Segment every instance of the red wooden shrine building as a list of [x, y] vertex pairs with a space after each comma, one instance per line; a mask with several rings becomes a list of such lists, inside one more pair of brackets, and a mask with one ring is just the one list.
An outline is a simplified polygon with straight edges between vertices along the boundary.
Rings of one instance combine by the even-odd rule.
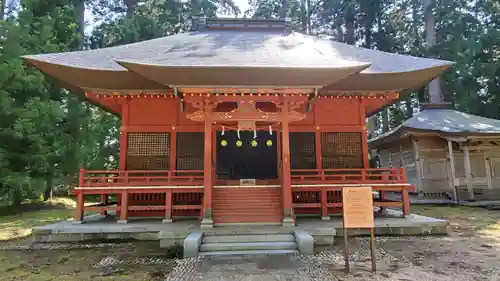
[[[402, 193], [402, 202], [375, 201], [375, 206], [401, 206], [405, 215], [409, 213], [408, 193], [413, 187], [406, 182], [404, 169], [371, 169], [369, 165], [365, 118], [398, 98], [399, 94], [423, 86], [450, 66], [451, 62], [392, 54], [348, 45], [295, 32], [284, 20], [203, 19], [195, 22], [193, 31], [157, 39], [122, 46], [86, 51], [36, 55], [23, 57], [28, 63], [60, 81], [68, 88], [83, 91], [88, 100], [121, 117], [120, 169], [115, 171], [81, 170], [79, 186], [75, 188], [77, 199], [76, 221], [82, 221], [84, 211], [97, 210], [103, 213], [115, 209], [120, 223], [126, 223], [131, 216], [163, 217], [165, 222], [192, 216], [200, 217], [201, 227], [211, 227], [215, 224], [251, 222], [293, 224], [298, 214], [316, 215], [325, 220], [342, 209], [341, 189], [348, 186], [371, 186], [376, 192], [397, 191]], [[85, 195], [100, 194], [103, 202], [93, 206], [84, 205]], [[116, 202], [109, 202], [110, 195], [117, 198]]]

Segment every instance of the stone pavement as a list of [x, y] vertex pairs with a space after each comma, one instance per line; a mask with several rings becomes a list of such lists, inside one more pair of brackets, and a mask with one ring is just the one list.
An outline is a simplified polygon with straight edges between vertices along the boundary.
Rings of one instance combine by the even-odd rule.
[[191, 280], [194, 281], [200, 280], [207, 281], [311, 281], [303, 267], [302, 261], [297, 258], [296, 255], [264, 255], [260, 256], [240, 256], [203, 258], [198, 265], [195, 273]]

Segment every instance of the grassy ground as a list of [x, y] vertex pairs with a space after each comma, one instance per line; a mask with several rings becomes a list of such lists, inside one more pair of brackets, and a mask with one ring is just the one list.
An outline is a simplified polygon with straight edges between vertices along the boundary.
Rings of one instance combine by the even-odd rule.
[[[98, 248], [90, 249], [68, 250], [20, 251], [9, 250], [0, 252], [0, 280], [5, 281], [31, 280], [44, 281], [117, 280], [154, 281], [163, 280], [174, 265], [174, 260], [167, 257], [164, 250], [159, 249], [157, 242], [134, 242], [134, 247]], [[500, 211], [489, 210], [476, 207], [432, 206], [414, 205], [412, 209], [413, 213], [440, 218], [448, 219], [451, 224], [449, 237], [437, 238], [431, 241], [424, 240], [404, 241], [404, 245], [398, 251], [410, 256], [426, 248], [444, 252], [456, 252], [463, 256], [467, 253], [475, 254], [468, 249], [478, 249], [477, 264], [489, 261], [481, 260], [483, 256], [490, 256], [494, 258], [497, 254], [496, 249], [500, 247]], [[3, 215], [0, 209], [0, 239], [16, 239], [29, 234], [32, 227], [72, 217], [74, 210], [74, 201], [70, 199], [58, 199], [48, 203], [38, 203], [25, 206], [25, 211], [15, 215]], [[123, 263], [115, 266], [100, 266], [101, 261], [111, 259], [123, 261]], [[144, 258], [163, 261], [159, 263], [137, 263], [136, 261]], [[387, 242], [387, 251], [392, 251], [390, 247], [398, 247], [396, 242]], [[438, 263], [429, 257], [429, 263]], [[443, 258], [444, 262], [450, 258]]]
[[[132, 280], [138, 281], [159, 280], [163, 280], [168, 273], [175, 264], [172, 259], [172, 263], [168, 263], [169, 259], [164, 257], [164, 253], [158, 253], [159, 249], [157, 243], [151, 244], [141, 243], [132, 248], [81, 249], [75, 250], [23, 251], [6, 251], [0, 252], [0, 279], [3, 281], [16, 281], [20, 280], [33, 281], [52, 281], [117, 280], [123, 281]], [[143, 264], [137, 263], [137, 260], [145, 257], [162, 259], [167, 263], [159, 264]], [[100, 263], [107, 259], [117, 259], [125, 263], [112, 266], [101, 266]]]
[[437, 206], [415, 205], [412, 208], [412, 212], [426, 216], [445, 219], [450, 221], [450, 234], [464, 236], [473, 236], [487, 238], [491, 239], [500, 243], [500, 210], [489, 210], [485, 208], [478, 207], [456, 206]]
[[[0, 241], [25, 238], [30, 235], [33, 227], [39, 226], [55, 222], [69, 219], [73, 217], [75, 213], [76, 203], [74, 199], [69, 197], [60, 197], [44, 202], [26, 202], [16, 209], [8, 206], [0, 206]], [[96, 202], [88, 202], [85, 204], [93, 204]], [[86, 213], [87, 215], [91, 213]]]
[[[174, 260], [167, 258], [164, 250], [159, 248], [157, 242], [148, 242], [134, 243], [133, 247], [102, 248], [67, 250], [41, 250], [37, 251], [19, 250], [0, 250], [0, 281], [17, 281], [21, 280], [32, 281], [46, 281], [115, 280], [125, 281], [130, 280], [140, 281], [147, 280], [163, 280], [165, 276], [173, 265]], [[72, 218], [75, 212], [76, 202], [71, 198], [57, 198], [47, 202], [32, 202], [24, 204], [18, 209], [14, 211], [8, 207], [0, 207], [0, 239], [4, 244], [11, 245], [27, 244], [30, 240], [30, 235], [33, 227]], [[123, 263], [113, 266], [98, 266], [103, 259], [113, 259], [123, 261]], [[138, 264], [137, 261], [145, 258], [166, 261], [161, 264]]]
[[74, 200], [67, 198], [55, 198], [54, 200], [45, 202], [33, 202], [24, 204], [18, 209], [14, 211], [9, 207], [0, 208], [0, 240], [8, 240], [22, 238], [31, 234], [31, 228], [57, 221], [69, 219], [74, 215], [74, 209], [76, 205]]

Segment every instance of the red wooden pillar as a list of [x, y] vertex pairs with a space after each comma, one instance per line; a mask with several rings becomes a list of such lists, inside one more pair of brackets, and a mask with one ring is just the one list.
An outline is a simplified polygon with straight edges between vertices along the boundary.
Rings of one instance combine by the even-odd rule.
[[366, 111], [363, 98], [362, 100], [361, 98], [359, 105], [360, 109], [359, 108], [359, 113], [361, 129], [361, 135], [363, 154], [363, 167], [366, 169], [370, 167], [369, 158], [369, 149], [367, 141], [367, 137], [366, 118]]
[[316, 169], [320, 170], [323, 169], [322, 160], [322, 152], [321, 137], [321, 133], [318, 128], [315, 132], [315, 151], [316, 165]]
[[281, 147], [282, 133], [277, 131], [276, 134], [277, 139], [276, 142], [277, 155], [278, 175], [278, 179], [280, 185], [282, 182], [282, 158], [281, 153], [282, 149]]
[[[108, 194], [101, 194], [101, 196], [100, 200], [102, 205], [107, 206], [109, 202], [109, 198]], [[105, 208], [101, 209], [100, 214], [102, 216], [107, 216], [107, 212]]]
[[328, 214], [327, 195], [327, 190], [324, 186], [321, 190], [321, 196], [320, 194], [321, 204], [321, 219], [324, 220], [330, 220], [330, 218]]
[[[119, 165], [120, 171], [126, 170], [126, 160], [128, 141], [128, 128], [127, 128], [129, 116], [129, 98], [127, 97], [121, 105], [121, 125], [120, 148], [120, 160]], [[120, 207], [121, 205], [122, 197], [117, 195], [117, 206]], [[121, 217], [121, 208], [118, 208], [117, 215]], [[119, 176], [123, 177], [126, 175], [122, 174]]]
[[205, 104], [205, 109], [204, 132], [204, 179], [203, 212], [203, 218], [201, 224], [202, 228], [213, 228], [212, 211], [212, 191], [213, 187], [212, 158], [212, 140], [213, 142], [212, 128], [213, 126], [211, 118], [211, 108], [209, 104]]
[[410, 215], [410, 202], [409, 198], [408, 189], [407, 188], [403, 186], [402, 189], [402, 196], [403, 206], [402, 210], [403, 214], [405, 217], [409, 215]]
[[171, 223], [172, 221], [172, 190], [170, 189], [169, 188], [165, 194], [165, 216], [163, 220], [163, 223]]
[[282, 160], [282, 187], [283, 205], [284, 213], [282, 225], [287, 226], [295, 225], [294, 215], [292, 201], [291, 175], [290, 158], [290, 152], [289, 129], [289, 121], [287, 117], [288, 110], [288, 106], [287, 102], [285, 102], [282, 109]]
[[84, 210], [83, 211], [84, 205], [84, 195], [83, 190], [79, 190], [81, 191], [78, 191], [76, 201], [76, 206], [75, 223], [81, 223], [83, 222]]
[[126, 224], [128, 219], [128, 197], [129, 195], [126, 189], [121, 192], [121, 196], [120, 215], [120, 220], [117, 221], [117, 223], [122, 224]]
[[[81, 190], [77, 192], [76, 204], [75, 223], [81, 223], [83, 222], [84, 210], [83, 211], [84, 205], [84, 190]], [[81, 188], [85, 185], [85, 181], [84, 179], [85, 173], [84, 169], [80, 169], [79, 174], [79, 187]]]
[[121, 128], [120, 149], [120, 170], [125, 170], [126, 168], [127, 143], [128, 135], [127, 137], [128, 132], [128, 128], [127, 127], [128, 123], [129, 109], [129, 100], [127, 97], [122, 104], [122, 111]]
[[169, 170], [176, 170], [176, 160], [177, 154], [176, 156], [177, 148], [177, 133], [176, 131], [172, 131], [170, 137], [170, 157]]
[[[322, 152], [321, 137], [321, 133], [318, 128], [315, 132], [315, 149], [316, 165], [316, 169], [321, 170], [323, 169], [322, 160]], [[321, 219], [324, 220], [330, 220], [330, 218], [328, 214], [327, 197], [327, 191], [325, 187], [322, 187], [321, 194], [320, 192], [321, 206]]]
[[217, 133], [218, 132], [214, 131], [212, 133], [212, 185], [216, 185], [217, 184], [216, 165], [216, 159], [217, 141]]

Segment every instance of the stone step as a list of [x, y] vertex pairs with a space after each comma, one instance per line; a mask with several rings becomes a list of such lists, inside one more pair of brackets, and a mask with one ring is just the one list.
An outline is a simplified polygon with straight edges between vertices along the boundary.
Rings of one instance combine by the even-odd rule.
[[241, 242], [239, 243], [213, 243], [201, 244], [200, 248], [200, 252], [208, 252], [231, 251], [238, 251], [261, 250], [296, 250], [298, 245], [294, 242]]
[[267, 235], [257, 234], [255, 235], [231, 235], [209, 236], [205, 236], [202, 241], [202, 243], [225, 243], [246, 242], [295, 242], [295, 237], [291, 234], [273, 234]]
[[247, 251], [225, 251], [205, 252], [201, 252], [200, 251], [199, 256], [228, 256], [235, 255], [233, 256], [246, 255], [279, 255], [292, 254], [296, 254], [300, 252], [297, 250], [249, 250]]
[[292, 234], [292, 230], [281, 227], [279, 223], [275, 225], [268, 225], [265, 223], [259, 222], [261, 223], [239, 223], [219, 224], [224, 226], [223, 227], [210, 229], [203, 229], [204, 237], [211, 236], [237, 235], [265, 235], [288, 234]]

